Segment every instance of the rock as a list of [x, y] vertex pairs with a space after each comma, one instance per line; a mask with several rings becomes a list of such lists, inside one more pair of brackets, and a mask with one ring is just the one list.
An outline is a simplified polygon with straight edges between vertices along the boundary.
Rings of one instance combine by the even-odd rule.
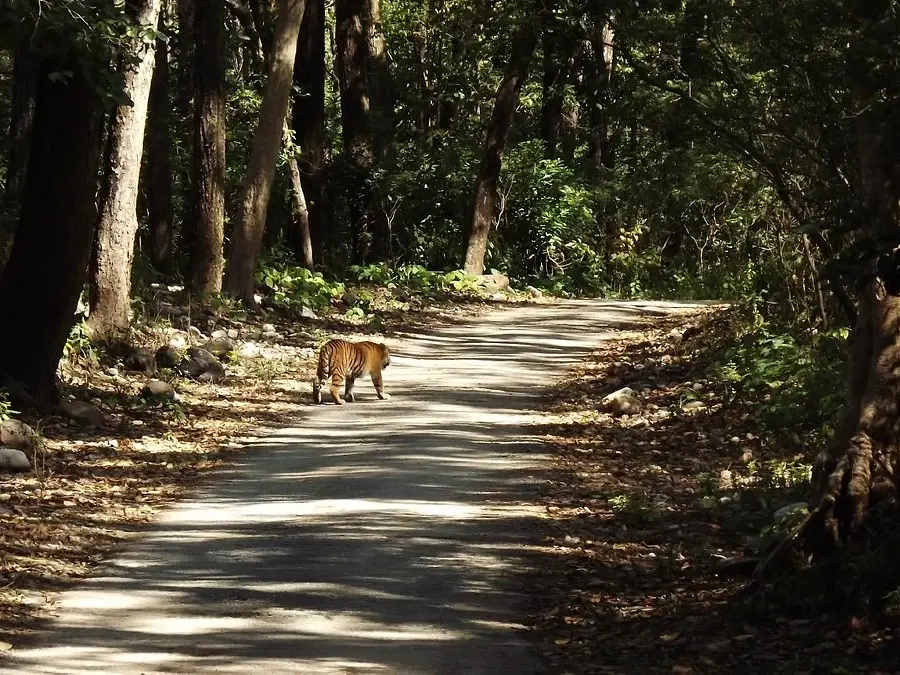
[[601, 404], [602, 408], [616, 415], [635, 414], [641, 410], [641, 402], [638, 398], [635, 391], [628, 387], [624, 387], [613, 392], [602, 399]]
[[800, 512], [804, 513], [808, 513], [808, 504], [804, 502], [796, 502], [780, 508], [773, 513], [773, 518], [777, 521]]
[[543, 297], [542, 291], [533, 286], [529, 285], [525, 287], [532, 298], [539, 299]]
[[105, 370], [106, 374], [114, 378], [119, 377], [120, 374], [118, 368], [114, 367], [110, 367]]
[[214, 337], [203, 345], [203, 348], [216, 357], [221, 359], [227, 357], [235, 348], [233, 341], [223, 334], [218, 337]]
[[730, 470], [724, 469], [719, 472], [717, 484], [719, 490], [728, 490], [734, 487], [733, 473]]
[[206, 370], [196, 377], [198, 381], [208, 383], [217, 383], [224, 379], [226, 372], [224, 365], [217, 361], [214, 361], [207, 364]]
[[745, 576], [752, 574], [759, 562], [761, 558], [738, 556], [721, 560], [715, 564], [714, 569], [716, 574], [726, 577]]
[[242, 344], [238, 351], [238, 355], [243, 358], [258, 358], [262, 353], [262, 348], [258, 345], [251, 342]]
[[182, 361], [179, 365], [179, 370], [186, 375], [199, 381], [206, 382], [219, 382], [224, 376], [226, 371], [224, 365], [209, 351], [203, 348], [197, 347], [192, 347], [187, 350], [188, 358]]
[[182, 334], [175, 334], [170, 337], [168, 341], [168, 345], [178, 350], [182, 350], [186, 348], [188, 344], [186, 337]]
[[508, 289], [510, 284], [509, 279], [506, 275], [498, 274], [488, 274], [479, 276], [477, 283], [485, 289], [489, 293], [494, 293]]
[[235, 340], [237, 339], [239, 335], [239, 331], [236, 329], [228, 329], [226, 332], [226, 336], [230, 339]]
[[29, 471], [31, 468], [30, 462], [26, 454], [20, 450], [14, 448], [4, 447], [0, 447], [0, 470], [4, 470], [16, 472]]
[[682, 405], [682, 410], [686, 411], [697, 410], [701, 410], [706, 408], [706, 404], [702, 401], [698, 400], [692, 400], [688, 401]]
[[87, 426], [102, 426], [105, 421], [103, 413], [95, 406], [85, 402], [76, 400], [64, 401], [60, 405], [64, 413], [80, 424]]
[[142, 396], [149, 397], [155, 397], [172, 399], [176, 399], [176, 393], [171, 384], [157, 379], [151, 379], [146, 384], [142, 390]]
[[165, 345], [158, 349], [155, 356], [156, 363], [159, 368], [174, 368], [181, 362], [183, 355], [178, 349], [171, 345]]
[[211, 340], [214, 340], [222, 338], [227, 337], [227, 332], [223, 329], [219, 329], [211, 332], [210, 335]]
[[173, 327], [178, 328], [176, 329], [187, 331], [191, 326], [191, 321], [188, 315], [182, 316], [174, 317], [171, 322]]
[[349, 291], [343, 294], [341, 299], [343, 303], [350, 307], [354, 307], [358, 305], [361, 299], [355, 294]]
[[191, 337], [199, 341], [205, 341], [208, 339], [200, 330], [200, 329], [193, 325], [188, 327], [187, 331]]
[[300, 316], [304, 319], [317, 320], [319, 318], [312, 309], [306, 306], [301, 306], [301, 312]]
[[506, 299], [504, 295], [503, 294], [499, 292], [495, 292], [490, 295], [490, 299], [493, 301], [502, 301]]
[[667, 335], [671, 339], [676, 340], [680, 340], [682, 336], [682, 332], [681, 329], [676, 327], [676, 328], [671, 329]]
[[277, 332], [275, 326], [269, 323], [264, 323], [261, 329], [262, 334], [271, 333], [275, 333]]
[[135, 372], [143, 372], [149, 375], [155, 374], [156, 368], [156, 361], [154, 356], [149, 350], [142, 348], [130, 348], [123, 359], [123, 364], [126, 369]]
[[0, 445], [7, 446], [20, 450], [24, 449], [29, 451], [33, 450], [39, 441], [37, 436], [32, 428], [28, 425], [18, 420], [11, 419], [0, 422]]

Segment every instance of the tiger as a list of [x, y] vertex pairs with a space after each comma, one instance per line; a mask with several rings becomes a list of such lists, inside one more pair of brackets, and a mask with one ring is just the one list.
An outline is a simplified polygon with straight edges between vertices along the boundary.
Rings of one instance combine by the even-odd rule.
[[343, 405], [345, 401], [340, 397], [340, 385], [346, 380], [344, 395], [347, 401], [354, 402], [355, 398], [352, 391], [355, 380], [366, 375], [370, 376], [379, 399], [389, 400], [390, 396], [383, 389], [382, 370], [390, 365], [390, 352], [386, 345], [369, 341], [353, 342], [340, 339], [331, 339], [320, 348], [316, 378], [313, 383], [313, 399], [316, 404], [322, 403], [321, 390], [330, 376], [331, 382], [330, 391], [335, 404]]

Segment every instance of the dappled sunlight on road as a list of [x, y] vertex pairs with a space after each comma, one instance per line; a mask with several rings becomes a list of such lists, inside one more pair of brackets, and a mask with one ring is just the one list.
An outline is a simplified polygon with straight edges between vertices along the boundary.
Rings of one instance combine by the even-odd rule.
[[367, 379], [356, 383], [357, 404], [315, 407], [295, 428], [274, 430], [185, 502], [165, 513], [158, 523], [128, 545], [78, 589], [62, 596], [53, 630], [29, 650], [17, 650], [5, 673], [140, 672], [464, 673], [540, 673], [521, 622], [526, 613], [525, 576], [540, 563], [537, 488], [543, 478], [543, 448], [525, 434], [542, 389], [610, 331], [628, 324], [646, 309], [666, 307], [630, 303], [568, 302], [553, 306], [533, 306], [497, 313], [475, 326], [456, 326], [413, 338], [398, 349], [384, 380], [392, 401], [378, 401]]

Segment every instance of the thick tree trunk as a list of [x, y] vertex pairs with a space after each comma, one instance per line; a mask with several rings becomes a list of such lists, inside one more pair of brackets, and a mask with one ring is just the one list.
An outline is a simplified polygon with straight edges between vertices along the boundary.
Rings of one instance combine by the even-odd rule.
[[479, 275], [483, 273], [488, 240], [497, 194], [497, 186], [502, 166], [502, 157], [509, 128], [511, 124], [537, 39], [535, 27], [529, 24], [519, 30], [513, 40], [511, 54], [506, 71], [497, 91], [495, 103], [484, 146], [483, 156], [475, 183], [466, 233], [467, 242], [464, 266], [466, 273]]
[[380, 0], [367, 0], [364, 4], [363, 23], [366, 35], [366, 69], [368, 76], [370, 97], [373, 143], [376, 162], [382, 158], [392, 139], [394, 124], [394, 95], [387, 48], [382, 27]]
[[33, 120], [35, 109], [35, 101], [40, 62], [38, 55], [32, 47], [29, 37], [20, 43], [14, 54], [13, 83], [9, 136], [10, 146], [7, 162], [4, 201], [7, 207], [20, 202], [26, 172]]
[[171, 123], [170, 80], [167, 42], [157, 39], [154, 72], [150, 92], [148, 120], [149, 127], [145, 141], [146, 162], [144, 166], [149, 220], [149, 248], [151, 262], [158, 271], [168, 275], [173, 271], [173, 212], [172, 208]]
[[[307, 206], [312, 249], [321, 256], [326, 236], [327, 206], [324, 202], [322, 175], [326, 159], [325, 108], [325, 86], [326, 82], [325, 61], [325, 0], [307, 0], [298, 43], [294, 69], [294, 83], [295, 91], [292, 106], [292, 125], [297, 146], [302, 150], [298, 163]], [[303, 242], [299, 242], [298, 253], [302, 250]]]
[[[136, 209], [147, 109], [154, 64], [155, 43], [136, 39], [133, 44], [136, 65], [124, 75], [124, 92], [134, 104], [118, 106], [114, 114], [109, 142], [110, 151], [101, 199], [99, 220], [91, 266], [89, 327], [97, 338], [106, 338], [127, 330], [129, 323], [131, 272], [138, 223]], [[145, 29], [156, 29], [162, 0], [133, 0], [129, 5], [135, 24]]]
[[[74, 57], [64, 62], [57, 58], [45, 58], [40, 67], [31, 146], [18, 229], [9, 261], [0, 280], [0, 305], [21, 329], [0, 331], [0, 382], [17, 383], [13, 389], [34, 398], [21, 402], [49, 406], [58, 402], [56, 371], [72, 323], [77, 302], [85, 281], [97, 213], [95, 203], [102, 131], [102, 103]], [[67, 83], [51, 76], [64, 71], [73, 72]]]
[[[843, 537], [863, 532], [863, 526], [871, 510], [890, 510], [895, 518], [900, 499], [897, 477], [900, 473], [900, 248], [895, 248], [871, 263], [870, 270], [876, 276], [861, 292], [856, 325], [852, 338], [845, 411], [831, 443], [817, 458], [814, 475], [818, 493], [818, 504], [806, 522], [808, 542], [814, 550], [829, 549]], [[856, 234], [876, 246], [885, 241], [896, 241], [900, 223], [900, 112], [896, 89], [884, 90], [884, 74], [878, 69], [868, 68], [855, 87], [860, 111], [856, 118], [859, 171], [858, 185], [868, 223]], [[858, 36], [856, 44], [852, 44], [850, 57], [869, 60], [873, 35], [883, 40], [881, 21], [891, 21], [886, 4], [857, 5]]]
[[202, 298], [218, 293], [222, 289], [225, 204], [225, 176], [226, 170], [225, 147], [226, 125], [225, 96], [225, 47], [224, 0], [206, 0], [193, 8], [193, 32], [195, 37], [194, 60], [194, 128], [193, 151], [193, 213], [189, 246], [189, 285], [193, 292]]
[[351, 257], [354, 264], [361, 264], [365, 261], [373, 220], [368, 210], [370, 199], [366, 185], [368, 175], [375, 163], [375, 149], [372, 134], [370, 89], [366, 66], [368, 56], [366, 19], [367, 15], [367, 0], [337, 0], [335, 8], [336, 26], [336, 66], [340, 85], [342, 132], [344, 144], [344, 153], [354, 170], [350, 198]]
[[254, 292], [254, 279], [265, 226], [265, 220], [281, 142], [283, 126], [289, 102], [298, 37], [305, 7], [305, 0], [281, 0], [274, 38], [270, 69], [248, 171], [242, 190], [225, 284], [228, 293], [252, 304]]
[[562, 117], [565, 87], [568, 78], [575, 41], [566, 42], [562, 33], [563, 27], [548, 12], [545, 16], [542, 39], [543, 72], [541, 118], [541, 137], [544, 143], [547, 157], [552, 158], [556, 156], [559, 137], [562, 124]]

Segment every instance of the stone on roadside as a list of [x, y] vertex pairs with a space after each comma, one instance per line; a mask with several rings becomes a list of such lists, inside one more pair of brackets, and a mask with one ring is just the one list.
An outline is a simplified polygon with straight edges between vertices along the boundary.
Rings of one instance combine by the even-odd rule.
[[127, 370], [135, 372], [142, 372], [149, 375], [155, 374], [156, 368], [156, 361], [154, 355], [148, 350], [144, 348], [130, 348], [123, 359], [123, 365]]
[[702, 401], [698, 400], [692, 400], [688, 401], [682, 405], [682, 410], [686, 411], [697, 410], [701, 410], [707, 408], [706, 404]]
[[183, 358], [181, 351], [172, 345], [171, 344], [160, 347], [157, 351], [155, 357], [158, 368], [173, 368], [177, 366]]
[[20, 450], [8, 447], [0, 447], [0, 470], [16, 472], [24, 472], [31, 470], [31, 464], [26, 454]]
[[149, 397], [166, 398], [175, 400], [177, 396], [175, 390], [172, 385], [164, 381], [156, 379], [151, 379], [146, 384], [142, 390], [142, 396]]
[[217, 337], [214, 337], [208, 341], [203, 346], [203, 348], [219, 359], [225, 358], [234, 350], [235, 346], [232, 340], [223, 334]]
[[0, 422], [0, 444], [13, 448], [21, 450], [32, 451], [39, 442], [37, 435], [31, 427], [23, 422], [13, 419], [10, 419]]
[[605, 410], [615, 415], [635, 414], [640, 412], [642, 405], [634, 390], [628, 387], [624, 387], [613, 392], [605, 397], [601, 401], [601, 407]]
[[77, 400], [62, 401], [61, 406], [64, 413], [81, 425], [98, 427], [104, 424], [105, 418], [102, 412], [95, 406], [86, 402]]
[[306, 306], [301, 306], [301, 318], [306, 319], [312, 320], [316, 320], [319, 318], [314, 311], [310, 308]]

